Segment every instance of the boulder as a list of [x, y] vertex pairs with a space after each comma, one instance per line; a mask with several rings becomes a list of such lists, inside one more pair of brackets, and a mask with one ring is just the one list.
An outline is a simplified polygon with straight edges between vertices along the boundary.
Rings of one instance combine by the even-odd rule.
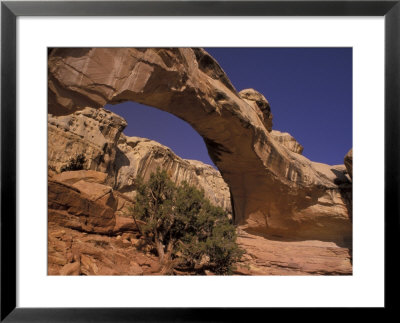
[[64, 183], [78, 189], [81, 193], [85, 193], [91, 200], [99, 202], [113, 209], [116, 215], [125, 215], [134, 205], [134, 201], [124, 194], [114, 190], [110, 186], [106, 185], [108, 174], [90, 170], [80, 170], [76, 171], [67, 171], [54, 175], [50, 177], [51, 180]]
[[[116, 216], [116, 221], [114, 229], [114, 234], [120, 234], [124, 232], [136, 232], [139, 230], [138, 229], [135, 222], [132, 218], [119, 216]], [[138, 220], [137, 221], [138, 223], [143, 224], [143, 222]]]
[[91, 201], [96, 202], [109, 207], [115, 211], [118, 205], [118, 202], [114, 196], [113, 191], [111, 187], [105, 185], [92, 182], [87, 182], [82, 180], [73, 184], [72, 186], [78, 189], [80, 192], [85, 194]]

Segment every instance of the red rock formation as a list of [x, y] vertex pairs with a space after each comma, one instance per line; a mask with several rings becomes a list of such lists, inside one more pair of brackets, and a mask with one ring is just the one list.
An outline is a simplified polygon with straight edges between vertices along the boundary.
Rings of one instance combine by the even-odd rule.
[[217, 62], [202, 49], [120, 48], [66, 48], [52, 50], [49, 56], [49, 113], [56, 115], [67, 115], [87, 107], [100, 108], [107, 103], [114, 104], [125, 101], [135, 101], [170, 112], [191, 124], [205, 140], [210, 156], [219, 169], [231, 191], [235, 222], [247, 228], [272, 235], [334, 241], [341, 243], [350, 241], [352, 228], [349, 201], [343, 192], [347, 183], [343, 182], [343, 169], [314, 163], [277, 142], [270, 133], [269, 104], [258, 97], [255, 105], [248, 102], [253, 100], [251, 96], [240, 97]]

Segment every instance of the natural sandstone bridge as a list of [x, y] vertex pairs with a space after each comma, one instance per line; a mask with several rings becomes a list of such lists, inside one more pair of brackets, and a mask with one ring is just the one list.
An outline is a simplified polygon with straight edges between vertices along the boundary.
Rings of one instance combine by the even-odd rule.
[[115, 104], [125, 101], [134, 101], [166, 111], [186, 121], [203, 137], [210, 156], [230, 188], [235, 222], [245, 228], [271, 235], [343, 242], [351, 240], [351, 186], [341, 168], [315, 163], [283, 146], [271, 136], [272, 120], [268, 102], [262, 95], [253, 90], [237, 92], [220, 66], [208, 53], [201, 49], [180, 48], [172, 49], [148, 48], [62, 48], [49, 50], [48, 101], [49, 114], [65, 115], [87, 107], [101, 108], [108, 103]]

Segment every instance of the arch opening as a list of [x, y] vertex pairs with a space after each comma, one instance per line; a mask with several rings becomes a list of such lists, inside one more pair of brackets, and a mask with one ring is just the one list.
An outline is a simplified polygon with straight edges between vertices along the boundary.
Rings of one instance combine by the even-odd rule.
[[182, 120], [170, 113], [148, 106], [134, 102], [127, 101], [127, 102], [116, 104], [117, 105], [107, 104], [103, 107], [122, 117], [127, 121], [127, 125], [123, 132], [127, 136], [132, 136], [145, 138], [156, 141], [165, 146], [170, 148], [176, 155], [184, 159], [195, 160], [202, 162], [217, 169], [208, 154], [207, 148], [202, 137], [186, 122]]

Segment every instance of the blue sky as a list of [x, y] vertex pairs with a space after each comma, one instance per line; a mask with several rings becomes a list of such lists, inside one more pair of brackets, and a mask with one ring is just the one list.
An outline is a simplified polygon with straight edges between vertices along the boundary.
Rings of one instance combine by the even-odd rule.
[[[288, 132], [304, 146], [303, 155], [314, 161], [330, 164], [343, 164], [343, 158], [352, 145], [352, 48], [205, 48], [218, 62], [224, 70], [237, 90], [253, 88], [262, 93], [270, 103], [273, 116], [273, 129]], [[151, 107], [147, 107], [133, 102], [127, 102], [113, 106], [109, 105], [105, 107], [127, 119], [128, 125], [124, 132], [127, 136], [136, 136], [150, 138], [169, 147], [182, 158], [199, 160], [213, 165], [202, 139], [189, 124], [170, 114]]]

